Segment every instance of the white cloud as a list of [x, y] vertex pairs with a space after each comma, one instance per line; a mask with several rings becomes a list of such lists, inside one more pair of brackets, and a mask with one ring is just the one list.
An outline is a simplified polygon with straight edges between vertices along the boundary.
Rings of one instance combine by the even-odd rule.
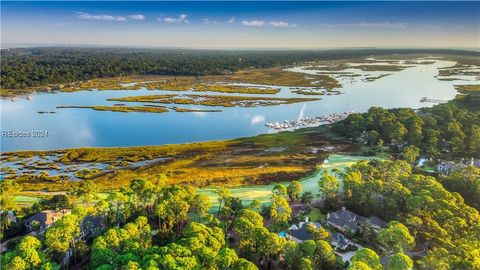
[[261, 27], [265, 26], [265, 21], [259, 20], [253, 20], [251, 21], [242, 21], [242, 25], [247, 26], [257, 27]]
[[267, 24], [270, 25], [271, 27], [280, 28], [295, 27], [298, 25], [282, 21], [271, 21]]
[[205, 24], [217, 24], [217, 21], [211, 20], [208, 18], [204, 18], [203, 21]]
[[261, 124], [265, 122], [265, 116], [263, 115], [254, 115], [251, 119], [251, 125], [256, 125]]
[[124, 16], [118, 16], [102, 14], [91, 14], [83, 12], [77, 12], [77, 18], [85, 20], [91, 20], [112, 21], [117, 21], [138, 20], [145, 20], [145, 16], [141, 14], [135, 14]]
[[407, 24], [402, 22], [390, 23], [392, 22], [382, 22], [378, 23], [366, 22], [359, 22], [361, 23], [347, 24], [323, 24], [324, 27], [337, 28], [335, 27], [350, 28], [399, 28], [403, 28], [402, 29], [407, 27]]
[[179, 24], [184, 23], [188, 24], [190, 23], [188, 19], [188, 15], [186, 14], [182, 14], [175, 18], [171, 17], [167, 17], [162, 19], [159, 19], [157, 20], [162, 21], [166, 23], [175, 24]]
[[257, 27], [261, 27], [268, 26], [276, 28], [280, 28], [295, 27], [298, 25], [290, 23], [289, 22], [281, 21], [271, 21], [267, 22], [263, 20], [252, 20], [250, 21], [242, 21], [242, 25], [246, 26]]
[[145, 16], [141, 14], [134, 14], [132, 15], [128, 15], [127, 18], [131, 20], [145, 20]]
[[231, 24], [235, 22], [236, 18], [234, 17], [230, 17], [228, 21], [225, 23], [230, 24]]

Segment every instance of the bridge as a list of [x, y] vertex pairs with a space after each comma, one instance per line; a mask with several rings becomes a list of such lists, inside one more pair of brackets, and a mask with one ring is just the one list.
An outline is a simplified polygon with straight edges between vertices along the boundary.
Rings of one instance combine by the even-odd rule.
[[449, 101], [447, 100], [437, 99], [433, 99], [425, 97], [424, 97], [419, 101], [423, 103], [425, 102], [430, 103], [446, 103]]

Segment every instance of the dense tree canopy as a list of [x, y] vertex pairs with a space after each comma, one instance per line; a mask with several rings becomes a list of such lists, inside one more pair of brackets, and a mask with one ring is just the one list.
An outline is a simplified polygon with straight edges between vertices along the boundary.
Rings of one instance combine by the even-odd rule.
[[23, 88], [54, 83], [65, 83], [86, 80], [99, 77], [107, 77], [129, 75], [165, 74], [170, 75], [201, 75], [224, 74], [245, 68], [260, 68], [284, 65], [307, 61], [335, 59], [345, 59], [375, 55], [386, 55], [394, 53], [410, 53], [417, 52], [477, 55], [473, 52], [444, 50], [374, 50], [368, 49], [299, 51], [295, 50], [281, 51], [275, 50], [269, 51], [263, 50], [259, 51], [203, 50], [111, 48], [74, 48], [56, 47], [44, 48], [39, 47], [35, 48], [27, 48], [5, 49], [1, 50], [2, 57], [1, 66], [1, 88]]
[[[436, 105], [431, 108], [422, 108], [419, 114], [412, 109], [404, 108], [387, 110], [379, 107], [372, 107], [365, 113], [357, 113], [349, 115], [346, 120], [336, 123], [332, 128], [338, 133], [352, 140], [372, 145], [384, 142], [394, 145], [407, 144], [411, 146], [403, 151], [403, 156], [407, 161], [412, 163], [421, 154], [431, 157], [436, 157], [442, 154], [456, 158], [465, 157], [475, 157], [480, 158], [480, 111], [470, 107], [466, 109], [452, 103]], [[463, 97], [463, 100], [477, 99], [475, 95]], [[421, 153], [416, 150], [419, 149]]]
[[344, 201], [349, 209], [367, 216], [375, 215], [390, 220], [397, 220], [403, 223], [391, 223], [389, 227], [379, 234], [379, 242], [383, 244], [390, 253], [400, 252], [413, 246], [410, 234], [415, 236], [417, 243], [428, 243], [431, 249], [422, 261], [423, 269], [436, 269], [434, 265], [445, 263], [451, 266], [451, 269], [478, 269], [480, 265], [480, 237], [480, 215], [477, 210], [467, 205], [458, 193], [449, 193], [435, 178], [417, 174], [412, 174], [410, 167], [405, 161], [374, 161], [370, 163], [361, 162], [347, 169], [343, 176], [345, 191]]

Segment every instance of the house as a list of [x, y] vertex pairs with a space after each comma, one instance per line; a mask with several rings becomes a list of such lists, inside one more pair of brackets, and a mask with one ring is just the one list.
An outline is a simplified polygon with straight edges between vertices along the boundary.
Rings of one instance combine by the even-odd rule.
[[39, 229], [44, 230], [50, 227], [51, 226], [58, 220], [64, 216], [70, 214], [72, 210], [66, 209], [63, 209], [59, 210], [45, 210], [38, 213], [25, 220], [24, 223], [28, 231], [34, 231]]
[[450, 161], [441, 161], [437, 166], [437, 171], [442, 174], [449, 174], [451, 172], [452, 168], [455, 164], [454, 162]]
[[310, 222], [308, 221], [308, 217], [305, 217], [305, 221], [303, 221], [299, 222], [298, 226], [295, 224], [289, 227], [288, 232], [285, 237], [289, 240], [296, 241], [294, 242], [300, 243], [304, 241], [312, 239], [311, 234], [307, 231], [308, 225], [313, 224], [316, 228], [320, 228], [321, 227], [320, 223], [316, 222]]
[[[17, 220], [16, 216], [14, 212], [9, 210], [8, 212], [7, 210], [6, 216], [6, 220], [7, 224], [14, 223], [18, 222], [17, 221]], [[0, 215], [3, 215], [5, 212], [2, 210], [0, 210]]]
[[91, 214], [84, 218], [81, 225], [81, 237], [86, 240], [87, 239], [94, 235], [98, 232], [105, 228], [105, 217], [101, 215], [95, 215]]
[[378, 217], [374, 216], [371, 216], [368, 220], [368, 222], [371, 226], [375, 232], [377, 232], [382, 228], [383, 228], [387, 227], [388, 223]]
[[342, 210], [327, 214], [327, 223], [338, 230], [342, 232], [348, 232], [355, 233], [361, 229], [360, 224], [366, 221], [365, 217], [358, 215], [350, 211], [345, 209], [345, 207], [342, 207]]
[[352, 212], [348, 210], [343, 206], [342, 209], [332, 213], [327, 213], [327, 223], [336, 229], [344, 233], [352, 233], [354, 234], [360, 231], [365, 224], [369, 225], [377, 232], [382, 228], [386, 227], [387, 223], [378, 217], [374, 216], [367, 218]]
[[331, 245], [336, 248], [342, 250], [346, 249], [350, 244], [351, 243], [349, 239], [346, 238], [343, 234], [339, 233], [333, 233], [331, 234], [332, 238]]
[[480, 167], [480, 159], [476, 159], [472, 158], [470, 162], [470, 166]]
[[468, 166], [462, 163], [457, 163], [450, 161], [441, 161], [437, 166], [437, 171], [441, 174], [447, 175], [455, 171], [457, 171], [463, 169], [467, 167]]
[[[301, 243], [308, 240], [311, 240], [312, 238], [311, 234], [308, 232], [307, 228], [313, 224], [316, 228], [320, 228], [322, 226], [317, 222], [310, 222], [306, 221], [304, 222], [300, 222], [298, 226], [293, 224], [289, 229], [287, 235], [286, 233], [286, 238], [297, 243]], [[331, 245], [337, 249], [341, 250], [346, 249], [350, 244], [351, 246], [351, 241], [344, 236], [343, 234], [334, 232], [335, 233], [331, 233]]]

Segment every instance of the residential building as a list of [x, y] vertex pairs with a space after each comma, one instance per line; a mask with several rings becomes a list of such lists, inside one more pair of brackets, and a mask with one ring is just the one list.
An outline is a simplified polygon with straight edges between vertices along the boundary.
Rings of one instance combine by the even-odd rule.
[[98, 232], [105, 228], [105, 220], [104, 216], [100, 215], [89, 215], [83, 219], [81, 226], [81, 236], [83, 239], [87, 239], [93, 236]]
[[350, 244], [352, 242], [343, 235], [344, 234], [338, 233], [332, 233], [331, 236], [332, 238], [331, 245], [337, 249], [343, 250], [347, 248]]
[[64, 216], [70, 214], [72, 210], [66, 209], [63, 209], [59, 210], [45, 210], [38, 213], [25, 220], [24, 223], [28, 231], [43, 230], [47, 229], [51, 226], [58, 220]]
[[348, 210], [343, 206], [342, 209], [332, 213], [327, 213], [327, 223], [336, 229], [344, 233], [355, 233], [360, 232], [363, 225], [367, 224], [371, 225], [374, 230], [377, 231], [386, 226], [388, 224], [380, 218], [374, 216], [367, 218], [352, 212]]
[[463, 169], [467, 167], [468, 166], [462, 163], [457, 163], [450, 161], [442, 161], [437, 165], [437, 169], [438, 173], [445, 175], [447, 175], [455, 171], [457, 171]]
[[308, 225], [313, 224], [316, 228], [320, 228], [321, 227], [320, 223], [316, 222], [309, 222], [307, 217], [304, 222], [299, 222], [298, 226], [296, 225], [292, 225], [288, 230], [288, 232], [286, 236], [287, 239], [300, 243], [304, 241], [312, 239], [312, 238], [311, 234], [307, 231]]

